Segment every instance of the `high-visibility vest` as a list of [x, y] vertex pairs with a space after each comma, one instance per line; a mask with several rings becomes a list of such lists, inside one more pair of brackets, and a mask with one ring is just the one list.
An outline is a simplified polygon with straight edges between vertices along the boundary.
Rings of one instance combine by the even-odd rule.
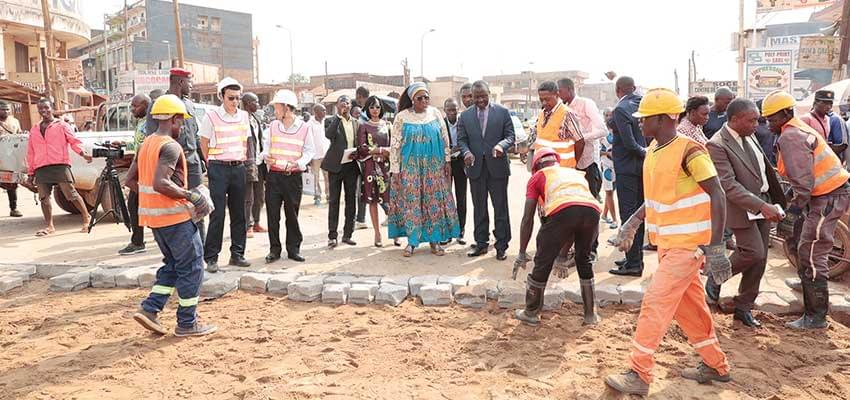
[[207, 113], [213, 126], [213, 134], [215, 138], [215, 145], [208, 148], [208, 157], [210, 160], [227, 161], [245, 161], [247, 150], [247, 137], [250, 136], [250, 125], [248, 113], [242, 110], [236, 110], [240, 120], [235, 122], [225, 121], [217, 110], [212, 110]]
[[541, 169], [538, 173], [543, 173], [545, 177], [545, 198], [542, 199], [540, 211], [544, 217], [549, 216], [561, 207], [565, 205], [581, 205], [591, 207], [598, 210], [599, 205], [591, 193], [586, 179], [583, 173], [571, 168], [564, 168], [556, 165]]
[[[793, 118], [782, 127], [783, 132], [788, 126], [792, 126], [815, 138], [816, 144], [813, 154], [814, 159], [812, 172], [815, 179], [811, 194], [813, 196], [821, 196], [830, 193], [845, 184], [850, 178], [850, 173], [843, 168], [840, 160], [828, 145], [826, 141], [821, 134], [797, 118]], [[781, 152], [780, 148], [777, 153], [777, 157], [778, 161], [777, 166], [778, 171], [783, 177], [787, 177], [787, 174]]]
[[560, 139], [559, 132], [565, 121], [569, 112], [568, 106], [561, 102], [554, 110], [547, 123], [544, 126], [544, 118], [542, 114], [538, 117], [536, 129], [537, 135], [534, 145], [534, 150], [546, 147], [553, 148], [560, 156], [561, 161], [560, 163], [562, 167], [575, 168], [577, 164], [575, 153], [575, 141], [571, 139]]
[[[645, 209], [646, 213], [645, 226], [651, 242], [663, 249], [695, 249], [700, 245], [710, 244], [712, 224], [710, 196], [704, 192], [695, 179], [691, 178], [689, 183], [683, 187], [677, 184], [678, 176], [683, 173], [682, 164], [689, 144], [700, 145], [695, 140], [678, 135], [659, 152], [654, 151], [658, 146], [655, 140], [647, 150], [643, 170], [643, 178], [645, 197]], [[654, 165], [654, 169], [649, 169]]]
[[274, 171], [283, 171], [287, 162], [295, 164], [301, 157], [305, 140], [310, 131], [310, 125], [306, 123], [302, 123], [298, 130], [294, 134], [286, 133], [282, 121], [276, 120], [271, 123], [269, 130], [269, 138], [271, 143], [269, 150], [270, 155], [267, 161], [269, 168]]
[[[150, 135], [142, 144], [136, 158], [139, 179], [138, 183], [139, 189], [139, 225], [154, 228], [158, 228], [170, 226], [190, 220], [189, 203], [186, 199], [175, 199], [159, 193], [154, 190], [153, 183], [161, 149], [167, 144], [176, 142], [171, 137], [159, 135]], [[187, 177], [186, 159], [182, 151], [180, 152], [179, 161], [182, 165], [184, 188], [186, 187]]]

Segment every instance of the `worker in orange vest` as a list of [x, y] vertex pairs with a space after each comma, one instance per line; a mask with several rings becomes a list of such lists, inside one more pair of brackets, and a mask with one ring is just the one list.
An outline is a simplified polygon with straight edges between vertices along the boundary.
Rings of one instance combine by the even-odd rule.
[[[785, 240], [796, 244], [797, 265], [804, 296], [804, 313], [802, 317], [785, 325], [797, 329], [821, 329], [829, 327], [826, 318], [829, 309], [828, 275], [828, 258], [834, 243], [834, 231], [838, 221], [850, 206], [850, 187], [847, 182], [850, 175], [843, 167], [840, 160], [831, 149], [823, 136], [799, 119], [794, 116], [795, 99], [785, 91], [773, 91], [762, 102], [762, 114], [766, 117], [771, 131], [779, 137], [777, 143], [777, 165], [779, 174], [789, 181], [794, 194], [789, 203], [786, 217], [778, 226], [778, 234]], [[796, 226], [799, 219], [802, 219], [802, 227]]]
[[150, 331], [165, 335], [166, 331], [157, 319], [157, 314], [162, 311], [172, 293], [177, 290], [178, 300], [176, 336], [198, 336], [213, 333], [217, 328], [213, 325], [204, 325], [198, 322], [196, 310], [204, 274], [202, 245], [198, 228], [195, 222], [209, 213], [210, 203], [197, 189], [187, 190], [188, 179], [186, 158], [180, 145], [175, 139], [179, 136], [184, 119], [190, 117], [182, 100], [173, 95], [164, 95], [157, 99], [151, 109], [152, 117], [158, 120], [159, 124], [156, 132], [145, 140], [128, 172], [126, 185], [139, 193], [139, 225], [151, 228], [163, 256], [164, 264], [157, 272], [157, 279], [148, 298], [143, 301], [139, 310], [133, 315], [136, 321]]
[[535, 152], [532, 164], [533, 175], [528, 183], [525, 206], [520, 233], [520, 250], [514, 269], [515, 273], [529, 261], [526, 251], [533, 230], [535, 209], [539, 211], [543, 223], [536, 238], [537, 250], [534, 260], [534, 267], [527, 279], [526, 308], [515, 311], [515, 318], [532, 326], [540, 323], [539, 314], [543, 304], [545, 288], [555, 260], [563, 246], [570, 247], [575, 243], [576, 251], [575, 258], [581, 285], [582, 298], [584, 305], [584, 325], [595, 325], [599, 319], [596, 309], [592, 264], [590, 258], [592, 243], [597, 239], [600, 214], [599, 203], [590, 191], [584, 172], [560, 166], [561, 161], [559, 153], [549, 148], [539, 148]]
[[640, 119], [644, 134], [655, 139], [647, 150], [643, 166], [643, 180], [645, 191], [645, 203], [624, 224], [612, 242], [622, 251], [628, 251], [639, 227], [645, 221], [651, 241], [657, 244], [659, 265], [643, 298], [630, 356], [630, 370], [622, 374], [608, 376], [605, 380], [607, 385], [623, 393], [646, 395], [653, 377], [654, 354], [674, 318], [702, 359], [697, 367], [683, 370], [682, 377], [704, 383], [712, 381], [729, 382], [731, 378], [726, 357], [720, 348], [700, 277], [702, 263], [715, 282], [722, 283], [731, 278], [731, 264], [725, 253], [723, 238], [726, 214], [725, 194], [706, 148], [691, 139], [677, 134], [677, 120], [684, 107], [676, 93], [668, 89], [652, 89], [643, 98], [634, 116]]

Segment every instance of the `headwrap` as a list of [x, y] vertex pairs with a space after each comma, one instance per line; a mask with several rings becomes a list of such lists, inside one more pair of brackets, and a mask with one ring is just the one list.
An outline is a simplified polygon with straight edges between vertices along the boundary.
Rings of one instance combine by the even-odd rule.
[[422, 82], [414, 82], [409, 86], [407, 90], [407, 95], [411, 98], [409, 99], [413, 100], [415, 95], [420, 91], [426, 91], [428, 90], [426, 85]]

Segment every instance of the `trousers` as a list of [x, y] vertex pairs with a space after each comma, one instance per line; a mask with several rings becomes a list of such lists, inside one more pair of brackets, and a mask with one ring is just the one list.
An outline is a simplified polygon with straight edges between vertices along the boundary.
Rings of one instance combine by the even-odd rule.
[[482, 168], [481, 175], [476, 179], [470, 179], [470, 185], [474, 210], [474, 238], [478, 247], [487, 247], [489, 243], [489, 216], [488, 197], [492, 202], [494, 213], [494, 224], [495, 248], [499, 251], [505, 251], [508, 247], [511, 235], [507, 192], [509, 177], [498, 178], [489, 176], [489, 171], [486, 165]]
[[834, 241], [834, 231], [838, 221], [850, 207], [850, 190], [842, 187], [828, 194], [811, 198], [804, 216], [797, 247], [798, 259], [798, 275], [803, 280], [813, 281], [817, 279], [822, 280], [828, 279], [829, 265], [828, 256], [833, 249]]
[[208, 169], [209, 187], [214, 209], [210, 216], [210, 221], [204, 251], [204, 257], [207, 262], [217, 262], [222, 247], [224, 224], [226, 209], [230, 216], [231, 257], [243, 257], [246, 243], [247, 227], [245, 216], [246, 172], [243, 164], [232, 166], [210, 162]]
[[179, 327], [190, 328], [195, 324], [197, 315], [196, 311], [204, 272], [203, 257], [203, 248], [197, 226], [191, 220], [171, 226], [153, 229], [153, 235], [163, 255], [164, 265], [157, 270], [156, 281], [149, 295], [141, 304], [142, 308], [147, 312], [158, 313], [162, 311], [172, 293], [176, 289], [178, 296], [177, 323]]
[[[618, 174], [616, 183], [616, 188], [621, 221], [621, 225], [625, 223], [640, 207], [644, 201], [643, 181], [641, 176], [624, 174]], [[644, 230], [644, 225], [642, 222], [637, 231], [632, 246], [626, 253], [626, 263], [622, 268], [629, 269], [643, 269], [643, 258]]]
[[769, 241], [770, 225], [766, 220], [759, 220], [749, 227], [742, 229], [732, 229], [737, 245], [735, 250], [730, 257], [733, 275], [738, 274], [742, 275], [737, 295], [734, 299], [735, 307], [740, 310], [745, 311], [752, 310], [754, 302], [759, 293], [760, 283], [765, 271]]
[[245, 214], [247, 221], [247, 228], [259, 223], [261, 211], [265, 200], [265, 182], [267, 174], [267, 169], [265, 164], [262, 164], [257, 167], [257, 172], [258, 180], [253, 182], [248, 179], [246, 181], [245, 210]]
[[[589, 165], [586, 169], [578, 169], [585, 172], [585, 177], [591, 193], [595, 198], [599, 199], [599, 195], [602, 187], [602, 178], [599, 166], [594, 162]], [[593, 241], [591, 251], [595, 255], [598, 249], [598, 236], [597, 239]]]
[[575, 245], [576, 250], [575, 255], [576, 266], [581, 279], [590, 279], [594, 276], [590, 259], [591, 246], [598, 236], [600, 213], [595, 209], [583, 206], [570, 206], [546, 218], [538, 232], [536, 239], [537, 251], [534, 258], [534, 266], [530, 276], [537, 282], [543, 283], [547, 282], [555, 260], [563, 247]]
[[707, 365], [722, 374], [728, 373], [729, 365], [716, 336], [710, 311], [705, 299], [705, 294], [699, 271], [703, 263], [703, 258], [694, 258], [694, 250], [680, 249], [666, 249], [658, 248], [659, 266], [650, 283], [643, 298], [632, 345], [632, 349], [629, 360], [631, 369], [638, 373], [644, 382], [651, 383], [653, 378], [652, 371], [655, 363], [653, 355], [667, 331], [671, 322], [675, 319], [687, 337], [688, 341], [696, 350]]
[[9, 205], [10, 210], [16, 210], [17, 208], [17, 198], [18, 200], [17, 191], [17, 187], [15, 187], [11, 189], [6, 189], [7, 195], [8, 195]]
[[467, 211], [467, 193], [468, 179], [466, 175], [464, 161], [459, 158], [451, 160], [452, 180], [454, 185], [456, 205], [460, 227], [460, 236], [463, 237], [465, 232], [465, 226]]
[[284, 212], [286, 232], [286, 250], [289, 255], [295, 255], [300, 253], [300, 248], [303, 238], [298, 221], [298, 217], [303, 190], [302, 173], [288, 175], [274, 171], [270, 171], [266, 178], [266, 196], [267, 218], [270, 246], [270, 253], [280, 257], [282, 249], [280, 238], [281, 205]]
[[144, 246], [144, 227], [139, 226], [139, 197], [137, 192], [131, 190], [128, 196], [127, 205], [130, 218], [132, 235], [131, 233], [131, 243], [137, 246]]
[[329, 195], [328, 184], [328, 173], [320, 168], [323, 159], [315, 159], [311, 161], [310, 166], [311, 172], [314, 178], [314, 201], [321, 201], [323, 192], [327, 196]]
[[360, 175], [360, 170], [354, 162], [344, 163], [339, 173], [329, 173], [329, 194], [330, 192], [328, 219], [328, 239], [333, 240], [338, 238], [339, 212], [342, 192], [343, 188], [345, 192], [345, 202], [344, 219], [343, 238], [351, 238], [354, 228], [354, 223], [357, 204], [356, 195], [357, 185]]

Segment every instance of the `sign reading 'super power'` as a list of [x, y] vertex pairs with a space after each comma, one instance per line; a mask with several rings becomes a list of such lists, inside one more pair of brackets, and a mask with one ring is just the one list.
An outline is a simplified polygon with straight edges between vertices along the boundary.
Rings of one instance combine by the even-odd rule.
[[746, 52], [747, 69], [746, 84], [746, 96], [751, 99], [756, 100], [764, 98], [770, 91], [779, 90], [791, 91], [793, 76], [792, 64], [793, 60], [793, 52], [789, 50], [761, 49], [748, 49]]

